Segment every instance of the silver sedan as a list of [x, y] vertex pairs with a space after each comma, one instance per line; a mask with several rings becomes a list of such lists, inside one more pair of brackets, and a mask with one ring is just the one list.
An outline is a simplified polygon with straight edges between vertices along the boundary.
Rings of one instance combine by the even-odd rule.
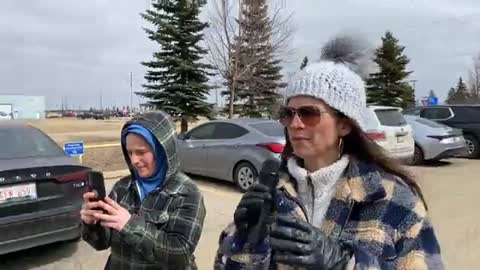
[[415, 116], [405, 115], [408, 124], [412, 126], [414, 134], [415, 144], [415, 153], [413, 163], [416, 164], [420, 164], [426, 160], [439, 160], [448, 158], [466, 156], [466, 142], [463, 136], [462, 130], [452, 128], [433, 121]]
[[278, 121], [261, 119], [245, 119], [214, 120], [198, 126], [184, 134], [178, 135], [178, 148], [181, 164], [181, 169], [186, 173], [214, 178], [233, 182], [243, 191], [248, 190], [255, 182], [264, 161], [268, 159], [279, 160], [285, 144], [284, 129]]

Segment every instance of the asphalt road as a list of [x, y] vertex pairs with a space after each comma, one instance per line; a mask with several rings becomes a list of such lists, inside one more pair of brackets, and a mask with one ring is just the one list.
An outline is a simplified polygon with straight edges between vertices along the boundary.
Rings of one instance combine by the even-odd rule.
[[[478, 211], [478, 195], [480, 188], [480, 160], [453, 160], [449, 162], [437, 163], [429, 166], [413, 168], [423, 189], [429, 204], [430, 212], [436, 231], [441, 243], [443, 256], [447, 269], [477, 269], [480, 250], [480, 211]], [[109, 251], [98, 252], [83, 242], [67, 242], [54, 244], [6, 255], [0, 257], [0, 270], [21, 270], [25, 269], [44, 270], [75, 270], [86, 269], [91, 270], [102, 269]], [[213, 180], [198, 180], [199, 185], [204, 194], [208, 214], [206, 220], [203, 234], [196, 252], [197, 262], [200, 269], [212, 269], [212, 264], [216, 249], [218, 236], [222, 228], [231, 220], [233, 211], [241, 196], [231, 184], [219, 183]], [[113, 185], [114, 181], [109, 181], [108, 185]]]

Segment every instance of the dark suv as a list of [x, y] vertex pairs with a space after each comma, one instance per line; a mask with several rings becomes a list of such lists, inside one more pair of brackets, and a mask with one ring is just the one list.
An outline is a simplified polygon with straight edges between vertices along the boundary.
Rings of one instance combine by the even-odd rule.
[[414, 115], [433, 120], [454, 128], [462, 129], [467, 143], [468, 158], [476, 158], [480, 156], [480, 105], [436, 105], [438, 106], [418, 107], [404, 111], [403, 114], [410, 115]]

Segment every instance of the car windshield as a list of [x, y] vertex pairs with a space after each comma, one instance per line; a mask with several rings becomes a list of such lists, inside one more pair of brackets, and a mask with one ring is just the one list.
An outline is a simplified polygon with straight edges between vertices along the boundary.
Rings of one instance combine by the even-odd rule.
[[280, 137], [284, 136], [284, 129], [282, 125], [280, 123], [276, 122], [262, 122], [264, 123], [260, 123], [250, 124], [251, 127], [268, 136], [276, 137]]
[[401, 112], [395, 109], [376, 109], [375, 112], [382, 126], [392, 126], [396, 127], [400, 126], [404, 126], [407, 124], [405, 119], [401, 113]]
[[63, 150], [44, 134], [38, 130], [33, 128], [0, 128], [0, 159], [12, 159], [32, 157], [46, 157], [59, 156], [63, 155]]

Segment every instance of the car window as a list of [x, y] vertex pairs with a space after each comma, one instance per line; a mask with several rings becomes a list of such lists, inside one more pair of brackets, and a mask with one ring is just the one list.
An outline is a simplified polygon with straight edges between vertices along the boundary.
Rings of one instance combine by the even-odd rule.
[[479, 118], [480, 112], [480, 105], [479, 107], [475, 106], [470, 106], [472, 107], [451, 107], [454, 112], [455, 117], [455, 121], [462, 122], [480, 122], [480, 116]]
[[7, 129], [0, 129], [0, 159], [12, 159], [32, 157], [44, 157], [63, 156], [64, 154], [63, 150], [44, 133], [34, 128], [9, 128]]
[[421, 116], [422, 117], [429, 119], [436, 120], [441, 120], [450, 118], [452, 116], [451, 112], [449, 108], [427, 108], [422, 111]]
[[420, 109], [413, 109], [404, 111], [403, 114], [408, 115], [420, 116], [421, 110], [423, 109], [418, 108]]
[[215, 130], [213, 136], [214, 139], [233, 139], [238, 138], [248, 133], [248, 130], [242, 127], [235, 124], [229, 123], [215, 123]]
[[434, 128], [445, 128], [446, 126], [442, 124], [436, 122], [423, 118], [419, 118], [415, 119], [415, 121], [421, 124]]
[[278, 122], [262, 122], [264, 123], [260, 123], [250, 124], [251, 127], [265, 135], [275, 137], [280, 137], [284, 136], [284, 127]]
[[406, 121], [401, 112], [395, 109], [376, 109], [375, 112], [380, 122], [383, 126], [394, 126], [394, 127], [407, 125]]
[[196, 140], [200, 140], [213, 139], [214, 129], [215, 131], [215, 126], [212, 124], [206, 124], [195, 128], [191, 131], [188, 134], [189, 139]]

